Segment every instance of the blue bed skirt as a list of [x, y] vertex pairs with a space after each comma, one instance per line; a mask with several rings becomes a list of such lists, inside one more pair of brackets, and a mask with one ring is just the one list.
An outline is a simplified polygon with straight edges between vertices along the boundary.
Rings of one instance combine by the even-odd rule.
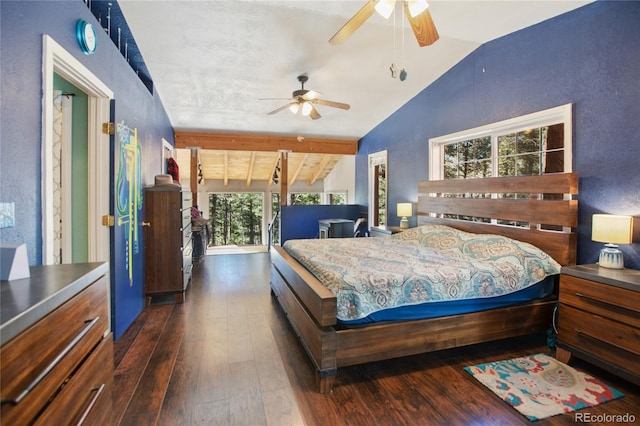
[[509, 306], [544, 298], [553, 294], [557, 276], [549, 276], [545, 280], [513, 293], [492, 298], [485, 298], [424, 303], [416, 305], [405, 306], [378, 311], [372, 313], [366, 317], [349, 321], [338, 320], [341, 325], [354, 325], [367, 324], [388, 321], [396, 321], [425, 319], [477, 312]]

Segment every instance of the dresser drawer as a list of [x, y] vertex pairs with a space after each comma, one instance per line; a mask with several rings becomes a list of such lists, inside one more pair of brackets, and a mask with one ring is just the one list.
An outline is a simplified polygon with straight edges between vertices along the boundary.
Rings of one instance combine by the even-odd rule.
[[182, 191], [182, 204], [183, 208], [189, 208], [193, 205], [192, 204], [193, 195], [191, 191]]
[[182, 233], [182, 244], [183, 248], [184, 246], [188, 245], [189, 241], [192, 239], [193, 235], [191, 224], [186, 228], [183, 228]]
[[640, 377], [640, 329], [585, 311], [561, 304], [559, 308], [558, 325], [558, 339], [561, 343], [590, 354], [609, 364], [616, 365], [633, 374]]
[[581, 309], [640, 328], [640, 293], [621, 288], [562, 274], [560, 283], [559, 298], [560, 302]]
[[108, 335], [92, 353], [79, 371], [70, 378], [68, 382], [53, 401], [36, 421], [35, 425], [60, 425], [69, 424], [104, 425], [112, 423], [112, 401], [113, 371], [113, 347], [112, 336]]
[[63, 383], [82, 362], [85, 357], [101, 340], [109, 328], [108, 319], [108, 278], [103, 276], [50, 314], [4, 345], [0, 350], [0, 375], [2, 379], [2, 401], [12, 401], [1, 405], [1, 414], [3, 424], [21, 424], [30, 423], [35, 415], [58, 391]]
[[191, 210], [192, 209], [188, 208], [181, 211], [182, 223], [181, 229], [184, 230], [190, 230], [192, 222], [192, 217]]
[[192, 276], [192, 264], [190, 263], [184, 267], [183, 270], [183, 289], [186, 289]]

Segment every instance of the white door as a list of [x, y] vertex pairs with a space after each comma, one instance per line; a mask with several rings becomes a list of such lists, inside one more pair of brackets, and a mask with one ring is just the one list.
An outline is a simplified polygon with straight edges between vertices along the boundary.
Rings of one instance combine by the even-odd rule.
[[54, 194], [54, 101], [53, 78], [56, 73], [88, 95], [88, 262], [109, 261], [110, 251], [110, 235], [109, 228], [102, 225], [102, 215], [109, 215], [109, 168], [110, 162], [109, 135], [102, 132], [102, 124], [110, 121], [110, 101], [113, 97], [113, 92], [92, 73], [50, 37], [44, 34], [43, 39], [44, 52], [43, 59], [43, 98], [42, 151], [42, 230], [43, 236], [42, 263], [46, 265], [56, 263], [56, 241], [60, 242], [64, 247], [64, 242], [55, 236], [58, 227], [54, 225], [56, 218], [62, 217], [63, 227], [66, 213], [56, 216], [54, 205], [59, 199]]

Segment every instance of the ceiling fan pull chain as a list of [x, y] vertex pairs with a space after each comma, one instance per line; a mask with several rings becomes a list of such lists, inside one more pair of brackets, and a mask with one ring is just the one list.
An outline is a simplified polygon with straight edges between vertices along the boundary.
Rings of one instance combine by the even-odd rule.
[[400, 72], [400, 76], [399, 74], [400, 81], [405, 81], [407, 77], [407, 73], [405, 65], [405, 20], [402, 20], [402, 69]]
[[396, 77], [397, 79], [397, 65], [395, 64], [396, 56], [396, 21], [395, 6], [394, 4], [393, 15], [393, 41], [392, 58], [392, 62], [390, 67], [391, 77], [395, 79]]

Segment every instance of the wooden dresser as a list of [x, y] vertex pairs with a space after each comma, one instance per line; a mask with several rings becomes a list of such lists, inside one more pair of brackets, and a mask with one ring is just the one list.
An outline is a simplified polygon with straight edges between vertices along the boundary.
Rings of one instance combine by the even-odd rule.
[[557, 359], [567, 363], [572, 355], [582, 358], [640, 385], [640, 271], [627, 269], [619, 270], [602, 268], [596, 264], [563, 267], [560, 280], [558, 326]]
[[90, 424], [108, 424], [112, 421], [113, 341], [110, 329], [110, 314], [108, 265], [104, 263], [40, 266], [30, 268], [30, 278], [1, 282], [0, 371], [0, 392], [1, 396], [0, 419], [5, 425], [39, 424], [45, 425]]
[[148, 305], [154, 295], [173, 294], [177, 302], [184, 303], [184, 295], [191, 278], [192, 268], [192, 241], [191, 218], [192, 195], [190, 191], [184, 191], [179, 185], [147, 187], [145, 191], [145, 271], [146, 275], [145, 284], [145, 289]]

